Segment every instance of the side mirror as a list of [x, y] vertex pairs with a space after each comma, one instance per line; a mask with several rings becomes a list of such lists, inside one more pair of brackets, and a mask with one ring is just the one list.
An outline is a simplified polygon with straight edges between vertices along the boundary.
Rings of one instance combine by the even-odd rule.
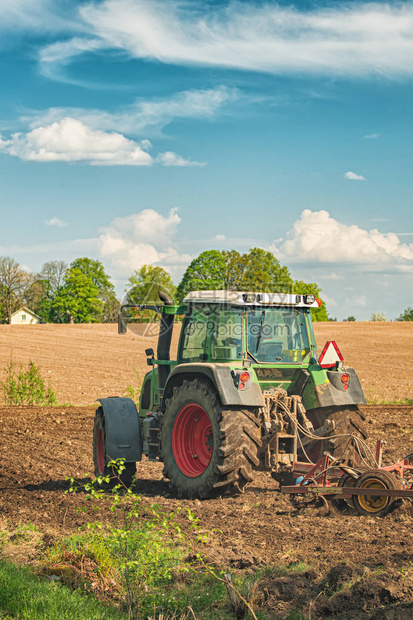
[[147, 364], [148, 366], [152, 366], [153, 364], [154, 356], [154, 352], [153, 348], [149, 348], [145, 350], [145, 353], [147, 357]]
[[126, 319], [123, 315], [122, 312], [119, 312], [118, 317], [118, 334], [120, 334], [122, 335], [127, 333], [127, 323]]

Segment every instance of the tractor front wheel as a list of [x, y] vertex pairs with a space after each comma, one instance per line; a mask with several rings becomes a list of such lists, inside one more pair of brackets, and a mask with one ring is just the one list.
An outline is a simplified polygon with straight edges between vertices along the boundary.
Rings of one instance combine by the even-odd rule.
[[110, 459], [106, 452], [106, 442], [105, 421], [102, 409], [100, 406], [96, 412], [94, 421], [93, 440], [93, 449], [94, 471], [96, 477], [110, 477], [110, 486], [121, 483], [127, 487], [130, 487], [135, 476], [136, 470], [136, 463], [124, 463], [124, 468], [122, 472], [117, 472], [115, 467], [107, 466]]
[[161, 422], [160, 438], [161, 454], [164, 464], [164, 474], [170, 481], [170, 485], [180, 496], [204, 498], [220, 494], [231, 488], [241, 491], [252, 478], [252, 469], [260, 464], [257, 454], [261, 441], [260, 424], [254, 413], [246, 409], [236, 409], [222, 406], [212, 385], [202, 378], [189, 381], [184, 381], [182, 385], [174, 388], [172, 397], [167, 399], [165, 412]]

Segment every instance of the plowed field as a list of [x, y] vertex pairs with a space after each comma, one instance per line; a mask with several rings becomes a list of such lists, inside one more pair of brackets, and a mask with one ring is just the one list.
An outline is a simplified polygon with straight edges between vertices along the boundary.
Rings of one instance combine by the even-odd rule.
[[[309, 565], [308, 571], [284, 577], [265, 577], [259, 582], [258, 604], [273, 618], [286, 618], [292, 609], [301, 608], [305, 618], [380, 619], [413, 618], [413, 557], [412, 538], [413, 514], [410, 504], [405, 504], [384, 518], [362, 517], [347, 508], [342, 512], [308, 500], [292, 501], [278, 492], [278, 485], [266, 474], [258, 473], [244, 494], [211, 500], [180, 500], [172, 495], [162, 475], [162, 464], [143, 461], [138, 467], [138, 489], [149, 503], [155, 501], [169, 510], [174, 510], [180, 502], [199, 516], [203, 529], [214, 530], [208, 552], [217, 564], [231, 569], [247, 571], [270, 564], [293, 566], [300, 561]], [[123, 338], [117, 337], [115, 326], [64, 326], [40, 325], [32, 327], [0, 326], [0, 367], [9, 362], [11, 349], [16, 362], [32, 359], [40, 365], [58, 391], [59, 400], [82, 406], [46, 408], [20, 408], [0, 407], [1, 439], [0, 491], [1, 495], [0, 516], [6, 524], [36, 523], [46, 541], [63, 532], [71, 532], [84, 523], [97, 517], [76, 510], [89, 504], [82, 495], [65, 495], [67, 475], [83, 480], [92, 469], [91, 443], [94, 409], [90, 404], [96, 397], [124, 393], [128, 384], [136, 385], [132, 364], [142, 375], [145, 371], [144, 346], [154, 346], [154, 342], [131, 334]], [[355, 366], [372, 398], [413, 398], [410, 358], [413, 341], [413, 326], [406, 324], [329, 324], [316, 327], [319, 341], [337, 338], [347, 362]], [[371, 445], [378, 436], [387, 439], [387, 462], [413, 451], [412, 406], [403, 405], [373, 405], [362, 408], [367, 417]], [[112, 518], [102, 503], [101, 519]]]

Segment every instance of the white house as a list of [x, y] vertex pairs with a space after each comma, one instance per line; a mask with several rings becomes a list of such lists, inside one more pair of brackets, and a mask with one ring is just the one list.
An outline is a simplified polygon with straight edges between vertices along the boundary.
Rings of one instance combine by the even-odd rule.
[[35, 324], [40, 323], [41, 319], [40, 317], [26, 307], [22, 307], [11, 315], [10, 324], [20, 324], [18, 325], [27, 324]]

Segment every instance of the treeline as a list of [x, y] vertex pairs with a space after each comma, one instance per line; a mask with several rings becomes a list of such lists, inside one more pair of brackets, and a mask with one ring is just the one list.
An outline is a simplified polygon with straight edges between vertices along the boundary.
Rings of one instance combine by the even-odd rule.
[[24, 305], [38, 315], [42, 321], [59, 323], [108, 322], [116, 321], [120, 303], [116, 297], [113, 285], [103, 266], [99, 261], [86, 258], [78, 258], [69, 265], [62, 261], [54, 261], [46, 262], [38, 274], [27, 273], [13, 258], [3, 256], [0, 260], [0, 323], [10, 322], [11, 314], [20, 307]]
[[[11, 314], [20, 307], [24, 305], [37, 314], [42, 321], [58, 323], [116, 322], [121, 301], [117, 299], [113, 285], [101, 262], [87, 258], [78, 258], [69, 265], [62, 261], [47, 261], [38, 274], [29, 274], [12, 258], [3, 256], [0, 260], [0, 322], [5, 323], [10, 321]], [[134, 304], [158, 301], [158, 289], [167, 292], [175, 302], [181, 302], [191, 290], [221, 289], [278, 292], [321, 295], [321, 289], [317, 284], [293, 280], [287, 267], [281, 265], [271, 252], [258, 248], [253, 248], [248, 252], [242, 254], [234, 250], [228, 251], [207, 250], [203, 252], [189, 264], [179, 284], [175, 286], [170, 276], [161, 266], [145, 265], [130, 276], [125, 292], [127, 301]], [[320, 321], [330, 320], [324, 305], [312, 311], [314, 319]]]

